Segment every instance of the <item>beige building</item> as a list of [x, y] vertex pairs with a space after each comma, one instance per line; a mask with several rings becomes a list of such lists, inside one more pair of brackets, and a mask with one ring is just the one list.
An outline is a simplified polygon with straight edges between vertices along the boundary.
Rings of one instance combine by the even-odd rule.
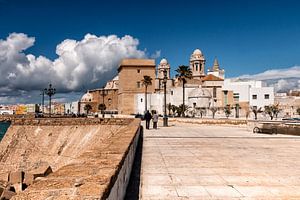
[[[156, 68], [155, 60], [151, 59], [126, 59], [122, 60], [119, 66], [117, 76], [106, 84], [105, 88], [89, 90], [82, 98], [80, 104], [81, 113], [84, 113], [83, 109], [86, 104], [90, 104], [94, 113], [99, 112], [99, 104], [104, 103], [106, 106], [106, 112], [113, 111], [118, 112], [118, 114], [129, 114], [144, 113], [145, 107], [145, 88], [142, 82], [144, 76], [150, 76], [152, 79], [152, 85], [148, 86], [147, 105], [147, 110], [156, 110], [159, 114], [163, 114], [163, 85], [164, 71], [166, 71], [167, 81], [167, 102], [177, 106], [182, 105], [182, 82], [175, 78], [172, 78], [170, 73], [171, 67], [167, 60], [163, 58]], [[194, 109], [204, 108], [208, 110], [212, 107], [216, 107], [220, 110], [228, 104], [234, 104], [234, 100], [232, 91], [223, 90], [224, 76], [224, 70], [220, 69], [218, 61], [216, 59], [211, 71], [210, 69], [207, 76], [205, 73], [205, 57], [198, 48], [191, 54], [189, 63], [192, 74], [192, 79], [187, 79], [185, 104]]]
[[[119, 82], [118, 99], [118, 108], [119, 114], [134, 114], [135, 112], [134, 108], [137, 103], [135, 100], [135, 95], [139, 93], [145, 93], [145, 88], [142, 83], [144, 76], [150, 76], [154, 83], [155, 77], [155, 70], [156, 66], [155, 64], [155, 60], [151, 59], [124, 59], [121, 63], [118, 69]], [[155, 89], [155, 85], [153, 84], [148, 86], [147, 93], [153, 93]]]

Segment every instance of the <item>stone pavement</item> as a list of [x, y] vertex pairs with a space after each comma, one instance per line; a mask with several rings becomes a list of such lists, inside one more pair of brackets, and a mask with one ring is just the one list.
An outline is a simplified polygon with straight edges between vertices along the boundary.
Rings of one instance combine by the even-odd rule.
[[295, 136], [255, 134], [247, 132], [245, 128], [218, 126], [211, 126], [187, 124], [171, 124], [171, 127], [161, 127], [157, 130], [145, 130], [142, 157], [141, 192], [140, 196], [142, 200], [171, 199], [220, 199], [224, 200], [231, 199], [239, 199], [243, 200], [254, 199], [268, 199], [272, 200], [281, 199], [300, 199], [300, 137]]

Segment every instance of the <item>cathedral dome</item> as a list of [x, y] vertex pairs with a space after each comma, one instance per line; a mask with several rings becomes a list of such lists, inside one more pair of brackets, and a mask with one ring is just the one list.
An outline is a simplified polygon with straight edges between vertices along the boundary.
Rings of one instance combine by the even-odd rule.
[[202, 53], [200, 49], [195, 49], [193, 53], [193, 55], [200, 55], [198, 54], [202, 55]]
[[87, 93], [83, 95], [81, 99], [81, 102], [89, 102], [93, 101], [93, 95], [91, 93]]
[[164, 57], [160, 62], [161, 66], [163, 64], [168, 64], [168, 62]]

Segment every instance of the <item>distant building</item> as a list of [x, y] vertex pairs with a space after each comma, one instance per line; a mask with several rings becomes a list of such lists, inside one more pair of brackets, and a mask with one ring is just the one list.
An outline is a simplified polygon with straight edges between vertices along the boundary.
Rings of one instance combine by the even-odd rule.
[[257, 81], [253, 80], [247, 81], [228, 79], [227, 78], [224, 82], [224, 89], [233, 91], [234, 99], [238, 99], [239, 104], [240, 103], [249, 104], [250, 107], [257, 108], [257, 109], [274, 104], [274, 88], [272, 87], [266, 87], [264, 83], [261, 81]]
[[73, 114], [77, 114], [75, 115], [79, 114], [79, 102], [77, 101], [73, 102], [65, 103], [64, 106], [64, 113], [69, 115]]
[[295, 96], [291, 95], [294, 94], [290, 92], [288, 93], [277, 93], [275, 97], [275, 103], [279, 105], [280, 110], [279, 117], [300, 117], [298, 113], [297, 114], [297, 109], [300, 108], [300, 96]]

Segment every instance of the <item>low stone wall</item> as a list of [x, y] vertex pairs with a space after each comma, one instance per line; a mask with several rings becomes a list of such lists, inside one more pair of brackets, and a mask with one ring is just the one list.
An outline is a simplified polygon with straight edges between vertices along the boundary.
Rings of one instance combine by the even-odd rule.
[[247, 126], [247, 120], [239, 119], [217, 119], [199, 118], [169, 118], [169, 121], [172, 122], [186, 123], [197, 124], [214, 125], [226, 125], [243, 126]]
[[[44, 158], [43, 163], [47, 162], [53, 168], [53, 173], [41, 178], [36, 178], [27, 189], [15, 195], [11, 199], [84, 199], [123, 199], [129, 179], [136, 148], [141, 129], [139, 119], [103, 119], [95, 118], [91, 119], [83, 118], [72, 118], [68, 119], [14, 119], [3, 141], [0, 145], [0, 154], [4, 154], [0, 160], [0, 173], [18, 170], [26, 171], [30, 165], [40, 164], [39, 160]], [[9, 157], [13, 153], [15, 162]], [[40, 158], [35, 153], [41, 151]], [[56, 162], [60, 161], [53, 166], [51, 162]], [[11, 147], [8, 151], [5, 147]], [[26, 158], [25, 163], [21, 161]]]
[[60, 126], [81, 125], [128, 125], [134, 119], [126, 118], [125, 119], [119, 118], [69, 118], [44, 118], [24, 119], [20, 119], [14, 118], [16, 119], [12, 119], [12, 125], [21, 125], [42, 126]]

